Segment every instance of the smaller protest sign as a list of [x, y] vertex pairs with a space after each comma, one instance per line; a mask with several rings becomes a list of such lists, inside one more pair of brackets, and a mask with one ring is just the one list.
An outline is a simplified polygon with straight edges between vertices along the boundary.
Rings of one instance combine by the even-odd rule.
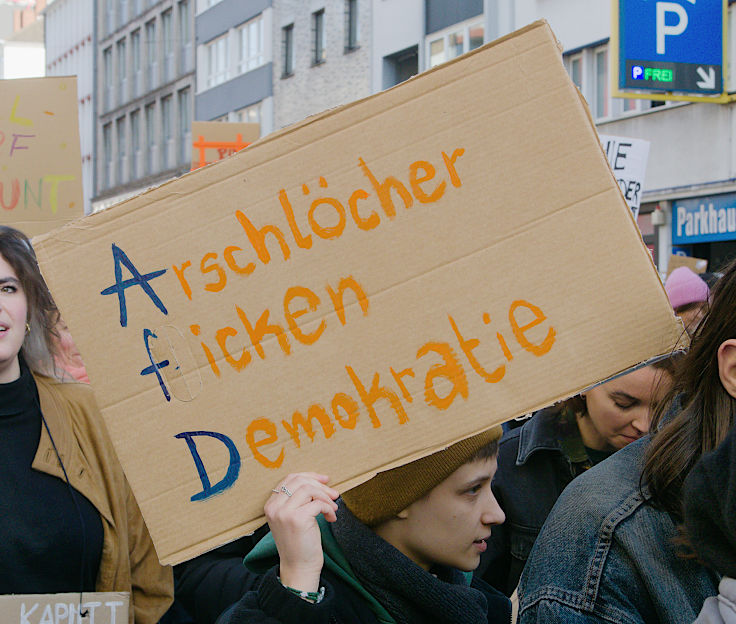
[[2, 216], [0, 223], [18, 228], [31, 237], [54, 229], [84, 215], [80, 143], [79, 136], [76, 76], [67, 77], [0, 80], [0, 201]]
[[255, 123], [207, 122], [196, 121], [192, 122], [192, 154], [191, 171], [223, 159], [243, 149], [259, 138], [260, 134], [260, 125]]
[[638, 216], [643, 188], [650, 145], [649, 141], [638, 139], [606, 135], [599, 135], [601, 143], [617, 182], [627, 203], [632, 210], [635, 221]]
[[77, 593], [41, 594], [17, 594], [0, 596], [0, 613], [2, 613], [2, 621], [7, 624], [76, 624], [81, 621], [91, 624], [126, 624], [129, 619], [129, 594], [122, 592], [85, 592], [81, 594]]
[[678, 254], [672, 254], [668, 260], [667, 275], [677, 268], [684, 266], [688, 267], [694, 272], [700, 274], [706, 272], [708, 265], [708, 260], [706, 259], [696, 258]]

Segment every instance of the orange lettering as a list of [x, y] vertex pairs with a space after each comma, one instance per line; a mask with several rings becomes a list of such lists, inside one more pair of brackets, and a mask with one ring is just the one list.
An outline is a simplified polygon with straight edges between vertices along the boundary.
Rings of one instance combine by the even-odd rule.
[[181, 286], [189, 300], [193, 299], [192, 298], [192, 291], [190, 286], [184, 275], [185, 269], [191, 266], [191, 262], [188, 260], [181, 265], [181, 269], [174, 265], [171, 266], [179, 280]]
[[392, 391], [387, 388], [379, 387], [379, 374], [375, 373], [373, 377], [370, 391], [367, 391], [354, 371], [350, 366], [346, 366], [345, 368], [368, 411], [373, 427], [377, 428], [381, 426], [381, 423], [374, 408], [374, 403], [382, 398], [388, 400], [391, 406], [397, 414], [399, 424], [405, 424], [409, 419], [398, 396]]
[[275, 225], [266, 225], [260, 230], [255, 227], [242, 211], [236, 210], [235, 214], [247, 236], [254, 250], [263, 264], [270, 262], [271, 257], [265, 242], [266, 235], [270, 234], [276, 238], [279, 244], [285, 261], [290, 258], [290, 250], [280, 230]]
[[310, 249], [312, 245], [311, 235], [303, 236], [299, 229], [294, 216], [294, 212], [285, 189], [281, 189], [279, 192], [279, 200], [296, 243], [301, 248], [306, 249]]
[[[513, 302], [509, 310], [509, 318], [513, 332], [518, 342], [523, 348], [536, 356], [541, 356], [547, 353], [555, 342], [556, 332], [554, 328], [550, 327], [544, 339], [540, 344], [536, 345], [530, 342], [525, 336], [525, 332], [546, 320], [546, 317], [540, 308], [524, 300], [518, 300]], [[515, 316], [516, 310], [522, 306], [527, 308], [535, 315], [534, 319], [525, 325], [520, 327]]]
[[[357, 402], [350, 396], [344, 393], [338, 393], [334, 395], [331, 405], [333, 415], [341, 427], [348, 429], [354, 429], [357, 423], [359, 414], [359, 408]], [[344, 420], [340, 413], [340, 407], [345, 411], [347, 418]]]
[[[430, 180], [435, 176], [435, 169], [432, 164], [426, 161], [416, 161], [410, 165], [410, 172], [409, 177], [411, 186], [415, 197], [422, 203], [430, 203], [438, 200], [443, 196], [446, 186], [446, 182], [442, 181], [434, 190], [431, 194], [427, 195], [419, 185]], [[417, 172], [421, 167], [426, 173], [421, 178], [417, 178]]]
[[327, 285], [327, 290], [332, 300], [334, 308], [342, 325], [346, 325], [346, 319], [344, 309], [344, 293], [347, 288], [351, 288], [355, 294], [364, 316], [367, 316], [369, 304], [367, 296], [361, 287], [351, 275], [340, 280], [337, 293], [333, 290], [331, 286]]
[[[467, 400], [468, 394], [467, 378], [461, 365], [455, 356], [449, 344], [440, 342], [428, 342], [417, 351], [417, 360], [430, 352], [435, 352], [443, 358], [445, 364], [436, 364], [430, 368], [425, 379], [425, 402], [429, 405], [442, 410], [447, 409], [452, 403], [458, 394]], [[442, 398], [435, 390], [435, 381], [436, 377], [443, 377], [451, 382], [452, 386], [449, 393]]]
[[312, 419], [317, 419], [322, 427], [326, 439], [330, 438], [336, 431], [328, 415], [322, 406], [315, 404], [308, 408], [306, 420], [300, 412], [295, 411], [292, 417], [292, 424], [282, 419], [282, 424], [294, 441], [297, 447], [300, 447], [299, 429], [300, 425], [311, 441], [314, 441], [315, 433], [311, 423]]
[[403, 377], [408, 376], [414, 378], [414, 372], [411, 368], [405, 369], [397, 373], [391, 366], [389, 369], [393, 377], [400, 389], [405, 400], [410, 403], [413, 402], [412, 396], [411, 395], [403, 382]]
[[226, 339], [230, 336], [235, 336], [239, 333], [234, 328], [230, 327], [225, 327], [216, 331], [215, 338], [227, 362], [237, 371], [244, 369], [251, 360], [251, 356], [244, 347], [241, 357], [238, 359], [233, 358], [226, 346]]
[[392, 176], [388, 176], [381, 184], [368, 167], [364, 160], [360, 157], [359, 164], [364, 174], [371, 182], [378, 196], [385, 213], [390, 219], [396, 216], [396, 210], [391, 193], [392, 188], [396, 191], [403, 201], [406, 209], [410, 208], [413, 203], [413, 198], [406, 188], [399, 180]]
[[[252, 421], [248, 426], [246, 432], [246, 441], [253, 454], [254, 458], [267, 468], [275, 469], [280, 467], [283, 462], [285, 452], [283, 446], [276, 459], [272, 461], [258, 450], [262, 446], [276, 442], [278, 438], [276, 425], [271, 420], [264, 418], [260, 418]], [[263, 432], [267, 436], [256, 441], [255, 436], [257, 432]]]
[[380, 216], [374, 210], [368, 218], [362, 218], [358, 213], [357, 204], [358, 200], [364, 200], [369, 197], [369, 193], [362, 189], [358, 189], [352, 193], [349, 199], [349, 207], [351, 215], [357, 226], [361, 229], [367, 231], [373, 229], [379, 225], [380, 221]]
[[215, 263], [209, 266], [205, 266], [206, 261], [210, 259], [217, 259], [217, 253], [207, 253], [202, 259], [200, 265], [200, 269], [203, 274], [209, 272], [216, 271], [218, 277], [218, 281], [206, 284], [204, 287], [207, 291], [216, 292], [222, 291], [227, 282], [227, 277], [225, 272], [219, 264]]
[[[345, 211], [343, 206], [336, 198], [324, 197], [312, 202], [308, 215], [309, 222], [312, 229], [320, 238], [327, 239], [337, 238], [343, 233], [346, 223]], [[323, 227], [317, 222], [314, 214], [316, 210], [320, 205], [328, 205], [333, 207], [337, 213], [338, 217], [338, 221], [336, 225], [331, 227]]]
[[458, 158], [463, 155], [465, 150], [462, 148], [458, 148], [453, 151], [452, 155], [449, 158], [443, 150], [442, 155], [444, 162], [449, 174], [452, 185], [456, 187], [460, 187], [462, 183], [455, 169], [454, 164], [457, 159]]
[[488, 373], [477, 360], [472, 352], [479, 344], [479, 340], [475, 339], [465, 340], [460, 333], [458, 328], [453, 318], [448, 315], [452, 328], [458, 340], [460, 346], [470, 363], [474, 371], [488, 383], [498, 383], [505, 375], [505, 366], [501, 365], [491, 373]]
[[284, 354], [289, 355], [290, 351], [290, 345], [287, 337], [283, 329], [278, 324], [268, 325], [268, 318], [270, 313], [268, 309], [265, 310], [257, 321], [255, 328], [250, 323], [245, 313], [240, 307], [236, 306], [236, 310], [245, 328], [249, 335], [251, 342], [261, 359], [265, 359], [265, 351], [260, 343], [265, 334], [271, 334], [276, 337]]
[[240, 247], [232, 245], [225, 248], [223, 252], [223, 256], [229, 268], [238, 274], [247, 275], [251, 274], [255, 269], [255, 265], [252, 261], [243, 267], [242, 267], [237, 264], [232, 254], [237, 251], [243, 251]]
[[[211, 368], [216, 377], [220, 378], [220, 371], [215, 359], [210, 349], [204, 342], [199, 342], [204, 351]], [[199, 336], [201, 332], [200, 325], [194, 324], [190, 325], [190, 329], [191, 333], [195, 336]]]
[[[320, 302], [319, 298], [314, 292], [309, 289], [304, 287], [297, 286], [291, 287], [287, 290], [283, 300], [285, 318], [294, 337], [300, 342], [306, 345], [310, 345], [317, 341], [323, 332], [326, 326], [326, 322], [322, 320], [313, 332], [306, 334], [303, 333], [295, 320], [310, 311], [314, 312], [317, 308]], [[292, 312], [289, 306], [295, 297], [303, 297], [306, 301], [308, 308], [302, 308], [296, 311]]]

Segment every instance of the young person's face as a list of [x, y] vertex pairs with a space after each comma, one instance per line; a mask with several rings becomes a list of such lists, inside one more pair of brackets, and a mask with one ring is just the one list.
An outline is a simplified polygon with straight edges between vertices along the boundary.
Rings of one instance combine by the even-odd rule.
[[466, 571], [474, 570], [479, 564], [481, 553], [486, 550], [486, 539], [491, 535], [491, 526], [503, 523], [505, 517], [491, 490], [490, 484], [497, 467], [495, 458], [477, 460], [463, 465], [421, 499], [417, 500], [399, 514], [399, 530], [392, 542], [395, 547], [427, 571], [435, 564], [450, 566]]
[[18, 378], [20, 374], [18, 355], [23, 343], [25, 336], [27, 316], [27, 298], [12, 266], [0, 254], [0, 383], [8, 383]]
[[590, 448], [603, 451], [620, 449], [648, 433], [653, 405], [670, 383], [671, 377], [666, 371], [647, 366], [612, 380], [594, 388], [585, 393], [587, 414], [578, 418], [578, 424], [584, 444]]

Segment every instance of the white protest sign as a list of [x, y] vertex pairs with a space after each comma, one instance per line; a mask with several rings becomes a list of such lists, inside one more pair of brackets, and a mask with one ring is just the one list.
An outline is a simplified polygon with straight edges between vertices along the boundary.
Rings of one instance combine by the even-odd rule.
[[641, 201], [650, 145], [649, 141], [638, 139], [607, 135], [599, 135], [602, 146], [624, 197], [632, 210], [635, 219], [637, 219]]
[[45, 594], [26, 594], [0, 595], [0, 612], [3, 624], [127, 624], [129, 617], [129, 594], [124, 592], [77, 592], [73, 593]]

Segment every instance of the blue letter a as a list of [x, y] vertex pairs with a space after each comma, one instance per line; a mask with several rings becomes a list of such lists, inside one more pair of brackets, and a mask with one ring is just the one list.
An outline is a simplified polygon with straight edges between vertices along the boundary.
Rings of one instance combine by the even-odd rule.
[[[195, 463], [203, 487], [202, 491], [192, 496], [190, 500], [195, 501], [204, 500], [231, 487], [238, 477], [240, 468], [240, 455], [232, 440], [227, 436], [221, 433], [206, 431], [193, 431], [191, 432], [185, 432], [175, 435], [176, 438], [183, 438], [187, 443]], [[210, 481], [201, 458], [197, 450], [193, 436], [204, 436], [202, 435], [215, 438], [223, 442], [228, 449], [230, 455], [228, 469], [226, 475], [217, 483], [213, 486], [210, 485]]]
[[[113, 257], [115, 264], [114, 268], [115, 276], [115, 284], [101, 291], [102, 296], [117, 293], [119, 301], [120, 317], [120, 323], [122, 327], [127, 327], [127, 312], [125, 294], [125, 289], [134, 286], [140, 286], [160, 311], [167, 315], [168, 313], [163, 303], [151, 287], [148, 282], [152, 279], [164, 274], [166, 269], [158, 270], [142, 275], [128, 258], [124, 251], [113, 243], [112, 248]], [[126, 280], [122, 280], [122, 271], [121, 264], [126, 267], [133, 277]]]

